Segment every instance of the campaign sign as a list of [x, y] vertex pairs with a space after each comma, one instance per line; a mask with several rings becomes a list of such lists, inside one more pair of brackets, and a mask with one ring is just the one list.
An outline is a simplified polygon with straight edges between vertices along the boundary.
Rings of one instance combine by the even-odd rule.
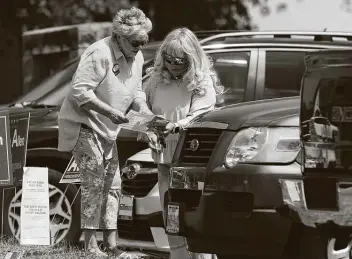
[[48, 168], [44, 167], [25, 167], [23, 176], [21, 208], [20, 223], [20, 245], [51, 245], [50, 234], [50, 212], [49, 193], [48, 172]]
[[12, 163], [11, 152], [10, 145], [11, 147], [10, 132], [9, 111], [7, 110], [3, 110], [1, 111], [0, 112], [0, 186], [11, 185], [13, 184], [12, 171]]
[[10, 129], [11, 143], [12, 163], [13, 181], [14, 185], [21, 185], [23, 176], [23, 168], [26, 164], [26, 159], [28, 136], [29, 123], [30, 117], [30, 112], [15, 114], [10, 114]]
[[74, 157], [72, 157], [62, 177], [60, 181], [60, 183], [70, 183], [79, 184], [81, 183], [79, 169]]

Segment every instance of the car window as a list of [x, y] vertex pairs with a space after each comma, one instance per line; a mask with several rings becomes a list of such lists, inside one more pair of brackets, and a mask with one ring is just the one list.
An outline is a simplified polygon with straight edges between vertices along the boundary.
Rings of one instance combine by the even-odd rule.
[[[225, 88], [225, 92], [222, 96], [218, 96], [217, 101], [217, 106], [222, 106], [235, 103], [244, 102], [244, 96], [247, 83], [249, 62], [250, 56], [250, 52], [224, 52], [220, 53], [207, 53], [213, 60], [214, 67], [219, 77], [222, 84]], [[145, 76], [143, 83], [143, 88], [144, 90], [149, 80], [149, 77]]]
[[334, 92], [335, 79], [333, 78], [322, 78], [319, 83], [318, 86], [318, 90], [317, 92], [315, 87], [311, 87], [313, 91], [309, 91], [305, 91], [305, 98], [309, 97], [310, 96], [306, 94], [312, 94], [310, 93], [313, 92], [313, 96], [315, 93], [315, 101], [313, 105], [314, 105], [314, 111], [313, 116], [327, 116], [329, 109], [331, 105], [331, 100], [334, 95], [333, 90]]
[[266, 65], [265, 74], [264, 93], [263, 95], [264, 99], [278, 98], [291, 96], [295, 96], [300, 94], [301, 79], [302, 79], [305, 69], [304, 60], [305, 52], [301, 51], [266, 51]]
[[225, 92], [222, 97], [218, 101], [217, 106], [221, 106], [236, 103], [243, 102], [248, 78], [248, 74], [250, 55], [250, 51], [246, 52], [232, 52], [210, 53], [209, 54], [213, 60], [213, 64], [222, 84], [225, 88]]

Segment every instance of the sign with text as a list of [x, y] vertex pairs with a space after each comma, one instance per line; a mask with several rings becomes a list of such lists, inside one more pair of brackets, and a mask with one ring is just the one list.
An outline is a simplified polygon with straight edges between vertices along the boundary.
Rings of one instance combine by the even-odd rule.
[[20, 220], [21, 224], [20, 245], [50, 245], [50, 221], [49, 198], [48, 175], [48, 168], [40, 167], [25, 167], [24, 170], [22, 188], [21, 216]]
[[10, 132], [10, 127], [9, 114], [8, 110], [3, 110], [1, 111], [0, 112], [0, 186], [11, 185], [13, 184], [12, 169], [11, 147]]
[[30, 117], [29, 112], [24, 114], [16, 114], [10, 115], [10, 129], [11, 143], [12, 163], [13, 181], [14, 185], [22, 185], [23, 169], [26, 163], [26, 157], [28, 137], [28, 133]]
[[81, 183], [79, 169], [74, 157], [72, 157], [62, 177], [60, 181], [60, 183], [73, 184], [79, 184]]

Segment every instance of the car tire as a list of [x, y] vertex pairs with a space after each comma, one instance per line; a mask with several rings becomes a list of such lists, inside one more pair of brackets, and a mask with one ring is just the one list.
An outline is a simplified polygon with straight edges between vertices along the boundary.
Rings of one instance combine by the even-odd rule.
[[351, 239], [350, 234], [334, 232], [324, 231], [318, 231], [318, 229], [314, 228], [307, 227], [301, 224], [293, 224], [287, 246], [285, 250], [284, 259], [317, 259], [315, 258], [324, 259], [351, 259]]
[[[68, 244], [74, 245], [78, 243], [81, 235], [80, 218], [80, 192], [76, 185], [70, 184], [59, 184], [62, 174], [55, 170], [49, 168], [48, 172], [49, 182], [49, 196], [51, 228], [51, 236], [56, 238], [50, 241], [52, 245], [64, 242]], [[4, 193], [4, 220], [3, 225], [5, 236], [14, 237], [18, 242], [20, 238], [20, 203], [22, 192], [21, 187], [17, 187], [15, 188], [7, 189]]]

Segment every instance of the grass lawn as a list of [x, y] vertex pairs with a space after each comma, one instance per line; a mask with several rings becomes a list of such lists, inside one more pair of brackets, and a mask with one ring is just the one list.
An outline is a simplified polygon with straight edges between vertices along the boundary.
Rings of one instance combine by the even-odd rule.
[[[72, 259], [81, 258], [92, 259], [96, 259], [97, 257], [89, 255], [86, 256], [83, 247], [75, 247], [69, 246], [62, 244], [55, 246], [21, 246], [13, 239], [0, 239], [0, 259], [3, 259], [8, 253], [13, 252], [18, 252], [22, 254], [22, 258], [35, 259]], [[118, 258], [125, 259], [161, 259], [168, 258], [168, 255], [165, 255], [149, 253], [149, 255], [140, 252], [134, 251], [126, 253], [126, 256], [122, 256]], [[117, 258], [115, 257], [108, 257], [111, 258]]]
[[0, 239], [0, 259], [3, 259], [7, 253], [12, 252], [19, 252], [22, 254], [22, 258], [27, 258], [29, 259], [33, 258], [44, 259], [48, 258], [52, 259], [77, 258], [96, 258], [92, 256], [85, 257], [84, 250], [80, 247], [72, 247], [61, 245], [53, 247], [45, 246], [21, 246], [13, 239]]

